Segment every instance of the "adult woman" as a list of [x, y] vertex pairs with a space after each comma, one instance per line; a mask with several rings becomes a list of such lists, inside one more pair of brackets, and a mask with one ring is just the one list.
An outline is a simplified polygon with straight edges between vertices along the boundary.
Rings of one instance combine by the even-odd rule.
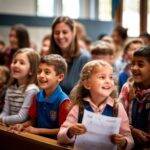
[[68, 95], [77, 81], [78, 81], [80, 72], [84, 64], [89, 60], [91, 56], [90, 55], [87, 51], [80, 48], [79, 49], [79, 45], [77, 35], [75, 29], [75, 25], [74, 21], [71, 18], [62, 16], [55, 19], [52, 25], [52, 33], [51, 38], [50, 53], [57, 54], [58, 54], [64, 57], [66, 60], [68, 64], [68, 70], [67, 74], [65, 78], [62, 82], [61, 85], [64, 91], [65, 91]]

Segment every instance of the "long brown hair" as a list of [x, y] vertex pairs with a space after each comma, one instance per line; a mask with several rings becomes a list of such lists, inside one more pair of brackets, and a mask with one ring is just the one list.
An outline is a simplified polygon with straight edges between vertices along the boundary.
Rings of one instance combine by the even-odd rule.
[[[38, 53], [34, 50], [30, 48], [24, 48], [20, 49], [14, 54], [13, 59], [15, 59], [15, 57], [19, 54], [25, 53], [27, 55], [29, 62], [30, 66], [30, 70], [31, 74], [28, 74], [27, 82], [26, 83], [25, 88], [26, 88], [28, 84], [37, 83], [37, 71], [40, 60], [40, 57]], [[16, 84], [17, 84], [17, 80], [11, 77], [10, 79], [9, 86]]]
[[30, 40], [28, 31], [26, 27], [24, 26], [26, 25], [21, 24], [17, 24], [13, 26], [12, 25], [11, 30], [13, 30], [17, 33], [16, 34], [18, 41], [18, 48], [20, 49], [21, 48], [30, 47]]
[[53, 54], [57, 54], [62, 55], [62, 52], [60, 48], [56, 43], [54, 37], [54, 30], [57, 24], [62, 23], [66, 23], [64, 24], [68, 25], [72, 32], [73, 32], [74, 36], [73, 40], [69, 48], [68, 49], [68, 57], [67, 59], [69, 60], [73, 58], [78, 56], [80, 53], [80, 51], [78, 43], [77, 35], [75, 29], [75, 25], [74, 20], [68, 17], [64, 16], [59, 16], [61, 17], [56, 18], [53, 23], [52, 26], [52, 33], [51, 38], [50, 53]]

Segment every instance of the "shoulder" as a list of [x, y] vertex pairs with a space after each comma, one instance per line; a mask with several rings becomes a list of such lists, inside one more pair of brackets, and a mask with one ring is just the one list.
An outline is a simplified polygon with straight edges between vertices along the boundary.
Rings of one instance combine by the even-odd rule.
[[41, 88], [41, 91], [40, 89], [36, 95], [36, 100], [41, 99], [43, 99], [43, 92], [44, 92]]
[[121, 92], [124, 92], [129, 93], [133, 88], [134, 90], [134, 82], [133, 78], [129, 78], [125, 84], [123, 86]]
[[85, 59], [91, 59], [91, 55], [87, 50], [83, 49], [79, 50], [81, 51], [80, 56], [80, 58]]
[[67, 100], [68, 101], [70, 101], [70, 99], [68, 95], [64, 92], [62, 90], [60, 91], [59, 92], [58, 98], [60, 102], [61, 103], [62, 103]]
[[121, 92], [129, 92], [130, 85], [128, 81], [123, 85], [123, 86], [121, 90]]
[[60, 104], [60, 108], [64, 110], [64, 109], [69, 111], [71, 109], [72, 105], [72, 104], [71, 100], [67, 99], [66, 99]]
[[6, 94], [7, 94], [11, 93], [15, 91], [15, 92], [19, 90], [18, 89], [16, 85], [13, 85], [9, 86], [6, 90]]
[[29, 84], [26, 89], [25, 92], [26, 90], [26, 92], [30, 90], [34, 90], [39, 91], [39, 89], [37, 85], [35, 84]]
[[79, 112], [79, 106], [78, 105], [74, 105], [71, 109], [69, 113], [70, 114], [78, 114]]

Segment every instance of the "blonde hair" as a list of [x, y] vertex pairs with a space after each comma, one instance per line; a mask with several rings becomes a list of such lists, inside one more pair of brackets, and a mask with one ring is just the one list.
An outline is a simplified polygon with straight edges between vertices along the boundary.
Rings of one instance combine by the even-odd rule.
[[83, 82], [84, 81], [89, 79], [94, 71], [98, 68], [108, 68], [112, 69], [111, 65], [106, 62], [102, 60], [94, 60], [92, 61], [91, 61], [85, 64], [81, 71], [80, 75], [80, 79], [78, 83], [73, 89], [71, 92], [70, 96], [71, 98], [74, 102], [76, 104], [82, 105], [82, 102], [83, 98], [90, 96], [90, 91], [84, 87]]
[[[96, 68], [104, 68], [111, 69], [113, 70], [112, 66], [108, 63], [102, 60], [94, 60], [92, 61], [91, 61], [85, 64], [82, 70], [80, 75], [80, 79], [78, 83], [73, 89], [71, 92], [70, 97], [73, 101], [74, 105], [76, 104], [79, 105], [79, 115], [80, 113], [82, 114], [84, 109], [84, 105], [83, 98], [90, 96], [90, 91], [84, 87], [83, 82], [84, 81], [90, 78], [93, 73], [98, 69]], [[113, 109], [113, 115], [115, 118], [118, 114], [118, 100], [112, 96], [110, 95], [114, 100]], [[114, 92], [113, 90], [112, 93]]]

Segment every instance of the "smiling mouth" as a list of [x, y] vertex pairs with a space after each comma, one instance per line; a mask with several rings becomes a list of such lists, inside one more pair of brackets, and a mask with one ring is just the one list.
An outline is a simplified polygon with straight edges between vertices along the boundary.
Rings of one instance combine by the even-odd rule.
[[48, 82], [47, 81], [43, 81], [39, 80], [39, 83], [43, 84]]
[[20, 71], [13, 71], [14, 74], [20, 73]]
[[134, 76], [136, 77], [141, 76], [141, 74], [135, 73], [133, 73], [133, 77]]
[[102, 87], [102, 89], [108, 90], [112, 88], [110, 87]]

